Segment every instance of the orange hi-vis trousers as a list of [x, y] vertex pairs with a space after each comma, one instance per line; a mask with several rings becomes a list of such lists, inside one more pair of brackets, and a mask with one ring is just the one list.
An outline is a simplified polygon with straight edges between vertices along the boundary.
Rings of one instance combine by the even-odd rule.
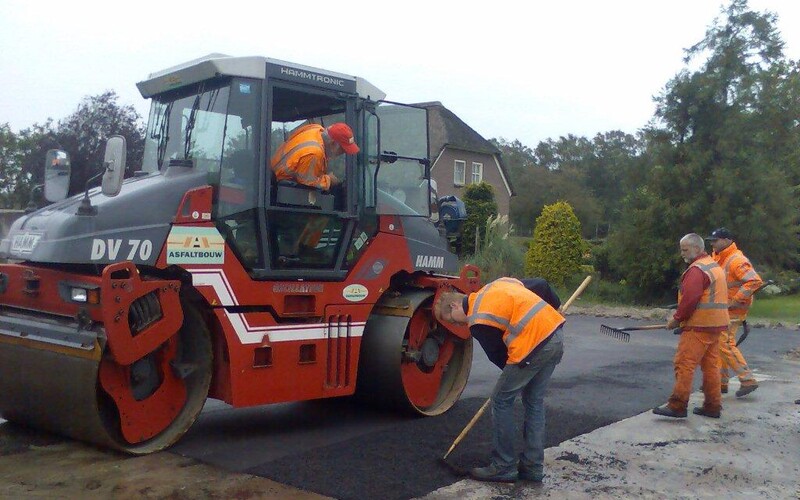
[[727, 331], [723, 333], [720, 342], [720, 361], [721, 383], [724, 387], [728, 385], [728, 381], [731, 376], [738, 377], [742, 386], [751, 385], [756, 383], [751, 371], [748, 367], [745, 358], [736, 346], [737, 333], [742, 321], [746, 318], [746, 314], [731, 314], [730, 318], [731, 323]]
[[702, 388], [705, 397], [703, 408], [709, 412], [719, 412], [721, 408], [721, 391], [719, 363], [720, 353], [719, 345], [720, 333], [699, 332], [691, 330], [684, 330], [680, 338], [674, 359], [675, 383], [672, 394], [669, 399], [668, 406], [673, 410], [682, 412], [687, 409], [696, 367], [700, 365], [703, 377]]

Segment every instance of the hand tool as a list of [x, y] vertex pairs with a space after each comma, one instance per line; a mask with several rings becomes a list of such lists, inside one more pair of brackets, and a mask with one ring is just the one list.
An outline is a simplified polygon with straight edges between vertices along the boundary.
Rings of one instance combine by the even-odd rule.
[[[746, 339], [750, 332], [750, 328], [746, 320], [742, 320], [742, 326], [743, 332], [739, 339], [738, 339], [736, 343], [736, 347], [743, 343], [745, 339]], [[773, 280], [767, 280], [753, 292], [753, 296], [754, 295], [766, 287], [774, 283]]]
[[630, 335], [627, 331], [644, 330], [650, 330], [667, 329], [667, 324], [660, 324], [658, 325], [650, 325], [631, 327], [614, 328], [606, 325], [601, 325], [601, 333], [607, 335], [624, 342], [630, 342]]

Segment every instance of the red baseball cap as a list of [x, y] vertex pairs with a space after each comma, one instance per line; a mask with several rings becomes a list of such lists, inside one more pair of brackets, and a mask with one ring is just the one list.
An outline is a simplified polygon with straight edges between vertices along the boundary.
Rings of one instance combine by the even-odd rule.
[[330, 138], [337, 142], [342, 148], [346, 154], [354, 155], [359, 152], [359, 148], [354, 139], [354, 135], [352, 130], [346, 123], [339, 122], [331, 125], [327, 128], [327, 132]]

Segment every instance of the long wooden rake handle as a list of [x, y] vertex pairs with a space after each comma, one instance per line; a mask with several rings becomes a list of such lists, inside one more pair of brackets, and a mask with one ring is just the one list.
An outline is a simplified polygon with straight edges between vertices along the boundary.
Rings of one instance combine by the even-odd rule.
[[614, 328], [616, 330], [625, 331], [648, 330], [653, 330], [668, 329], [667, 324], [660, 324], [656, 325], [648, 325], [628, 327]]
[[451, 446], [442, 458], [445, 460], [454, 449], [464, 438], [474, 426], [486, 410], [491, 402], [491, 398], [488, 398], [483, 404], [457, 437]]
[[586, 288], [592, 280], [592, 276], [588, 275], [579, 286], [566, 302], [559, 308], [559, 312], [565, 313], [569, 307], [580, 295]]

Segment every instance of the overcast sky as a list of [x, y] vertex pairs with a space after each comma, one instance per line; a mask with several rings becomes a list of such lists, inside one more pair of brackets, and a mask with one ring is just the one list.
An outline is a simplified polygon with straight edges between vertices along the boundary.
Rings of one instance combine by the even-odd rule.
[[[653, 115], [653, 98], [683, 66], [683, 50], [699, 41], [724, 3], [716, 0], [586, 0], [447, 2], [408, 0], [388, 2], [354, 0], [321, 2], [316, 0], [213, 2], [201, 1], [69, 2], [0, 1], [0, 120], [16, 131], [51, 117], [58, 121], [73, 112], [83, 97], [115, 89], [122, 104], [131, 104], [145, 117], [149, 106], [134, 86], [150, 73], [214, 52], [238, 56], [260, 55], [363, 77], [387, 93], [387, 99], [403, 102], [440, 101], [486, 138], [501, 137], [535, 147], [539, 141], [571, 133], [586, 136], [615, 129], [635, 134]], [[800, 0], [750, 0], [751, 9], [777, 12], [788, 58], [800, 60]]]

